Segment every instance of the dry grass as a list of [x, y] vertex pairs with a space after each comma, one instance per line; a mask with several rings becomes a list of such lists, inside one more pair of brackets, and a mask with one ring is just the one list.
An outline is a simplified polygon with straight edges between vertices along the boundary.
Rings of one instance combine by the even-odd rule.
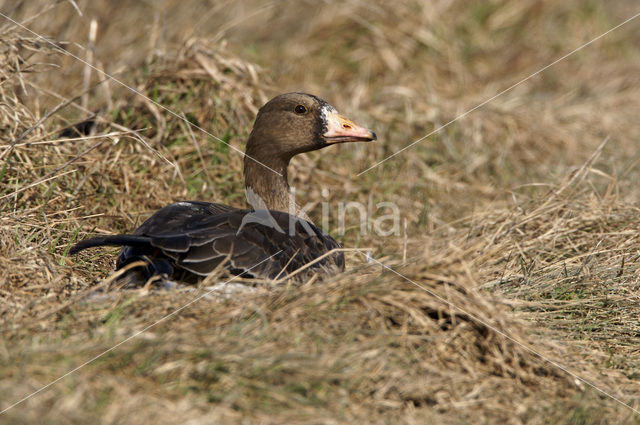
[[[510, 337], [566, 367], [635, 408], [640, 407], [640, 378], [637, 358], [639, 262], [638, 215], [639, 61], [637, 22], [633, 22], [509, 92], [411, 149], [358, 178], [360, 171], [638, 12], [634, 2], [461, 1], [424, 3], [406, 0], [392, 5], [356, 0], [338, 3], [284, 2], [165, 2], [162, 6], [120, 2], [77, 2], [84, 15], [79, 16], [71, 1], [0, 3], [1, 10], [143, 93], [148, 100], [95, 72], [85, 81], [86, 66], [9, 22], [0, 20], [0, 269], [0, 401], [3, 409], [199, 296], [204, 288], [94, 292], [111, 273], [116, 250], [92, 251], [71, 259], [65, 254], [72, 242], [89, 234], [130, 231], [160, 205], [186, 198], [243, 204], [240, 154], [257, 107], [273, 94], [295, 89], [316, 93], [377, 132], [381, 143], [310, 154], [295, 161], [291, 176], [303, 201], [396, 202], [407, 222], [408, 260], [403, 261], [404, 235], [383, 238], [359, 233], [353, 216], [342, 242], [348, 247], [375, 247], [375, 256], [423, 288], [353, 254], [345, 275], [296, 287], [262, 288], [225, 299], [206, 297], [0, 416], [2, 423], [451, 423], [520, 423], [615, 424], [640, 422], [633, 412], [549, 364]], [[187, 124], [154, 101], [231, 145], [226, 145]], [[89, 26], [95, 16], [99, 33], [89, 46]]]

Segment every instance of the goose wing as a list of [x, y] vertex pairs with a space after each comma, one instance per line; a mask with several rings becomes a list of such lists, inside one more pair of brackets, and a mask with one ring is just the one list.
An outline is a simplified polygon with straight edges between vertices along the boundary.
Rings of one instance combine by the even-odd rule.
[[[107, 245], [118, 245], [123, 246], [117, 261], [117, 269], [139, 259], [151, 264], [151, 274], [165, 273], [182, 276], [186, 273], [202, 277], [207, 275], [229, 256], [227, 267], [231, 273], [251, 277], [270, 278], [283, 277], [332, 250], [341, 247], [334, 239], [320, 231], [311, 223], [279, 211], [263, 211], [243, 210], [223, 205], [198, 202], [179, 202], [160, 209], [130, 235], [118, 235], [89, 239], [73, 247], [72, 253], [92, 246]], [[344, 269], [344, 258], [342, 253], [334, 253], [311, 266], [309, 271], [332, 274]]]

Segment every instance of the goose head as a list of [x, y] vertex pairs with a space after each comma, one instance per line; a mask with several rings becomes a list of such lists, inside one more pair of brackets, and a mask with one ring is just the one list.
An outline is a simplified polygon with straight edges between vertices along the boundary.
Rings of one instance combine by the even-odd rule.
[[264, 158], [269, 164], [275, 160], [289, 161], [295, 155], [323, 148], [333, 144], [349, 142], [363, 142], [377, 140], [374, 132], [358, 125], [349, 119], [339, 114], [335, 108], [325, 101], [313, 95], [302, 93], [287, 93], [276, 97], [265, 104], [259, 111], [247, 144], [246, 154], [256, 159]]
[[287, 178], [287, 167], [292, 157], [302, 153], [320, 149], [334, 144], [352, 142], [367, 142], [377, 140], [374, 132], [356, 124], [349, 119], [339, 114], [335, 108], [325, 101], [313, 95], [302, 93], [288, 93], [277, 96], [260, 108], [246, 146], [245, 167], [245, 183], [247, 191], [254, 193], [264, 200], [268, 209], [275, 209], [287, 211], [286, 206], [290, 204], [289, 189]]

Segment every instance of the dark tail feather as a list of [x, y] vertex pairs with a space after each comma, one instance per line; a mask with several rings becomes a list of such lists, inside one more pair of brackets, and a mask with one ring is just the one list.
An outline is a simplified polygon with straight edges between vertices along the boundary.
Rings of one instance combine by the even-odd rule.
[[110, 236], [104, 236], [91, 238], [80, 242], [72, 246], [69, 251], [69, 255], [73, 255], [85, 249], [93, 247], [104, 246], [129, 246], [140, 247], [149, 246], [151, 241], [150, 237], [129, 235], [112, 235]]

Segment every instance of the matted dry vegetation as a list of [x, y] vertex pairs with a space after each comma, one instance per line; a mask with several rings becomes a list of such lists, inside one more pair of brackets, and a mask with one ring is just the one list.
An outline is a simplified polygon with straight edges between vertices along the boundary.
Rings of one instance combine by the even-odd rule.
[[[257, 107], [274, 94], [295, 89], [315, 93], [379, 133], [379, 143], [309, 154], [294, 161], [291, 178], [304, 202], [396, 202], [408, 226], [401, 236], [385, 237], [359, 233], [354, 216], [342, 241], [346, 247], [372, 247], [374, 256], [407, 278], [350, 253], [347, 272], [328, 281], [234, 293], [230, 298], [208, 295], [1, 415], [0, 423], [526, 423], [615, 424], [640, 422], [630, 410], [534, 354], [530, 348], [636, 408], [640, 408], [640, 375], [638, 371], [640, 244], [638, 233], [640, 107], [638, 22], [632, 22], [361, 177], [357, 173], [638, 12], [635, 2], [560, 1], [333, 2], [168, 2], [160, 4], [79, 1], [80, 16], [72, 1], [0, 2], [0, 11], [54, 40], [57, 45], [113, 75], [149, 98], [144, 98], [94, 71], [86, 78], [87, 66], [0, 17], [0, 314], [0, 410], [7, 407], [205, 293], [203, 287], [168, 290], [103, 290], [112, 272], [116, 249], [89, 251], [71, 259], [65, 254], [74, 241], [92, 234], [130, 231], [154, 210], [170, 202], [188, 198], [243, 205], [240, 154], [214, 139], [218, 137], [241, 151]], [[97, 38], [88, 40], [91, 19], [98, 23]], [[156, 102], [215, 136], [191, 127]]]

